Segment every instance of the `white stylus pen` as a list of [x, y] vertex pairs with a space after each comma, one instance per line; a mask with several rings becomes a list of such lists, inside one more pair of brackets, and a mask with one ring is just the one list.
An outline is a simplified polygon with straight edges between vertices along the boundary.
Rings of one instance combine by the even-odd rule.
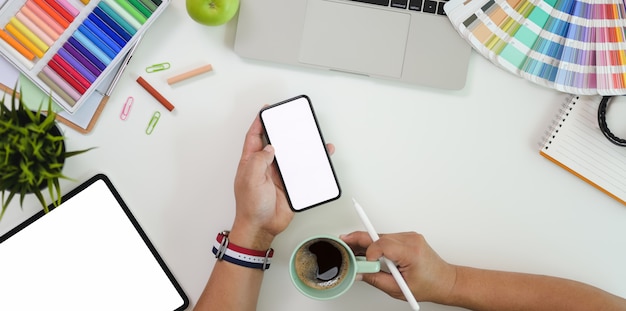
[[[413, 310], [420, 310], [420, 307], [408, 286], [395, 264], [390, 260], [384, 257], [380, 258], [384, 261], [392, 275], [396, 281], [405, 297]], [[377, 241], [379, 237], [377, 233], [369, 219], [360, 205], [354, 198], [352, 198], [355, 208], [357, 212], [365, 226], [370, 236], [373, 241]]]

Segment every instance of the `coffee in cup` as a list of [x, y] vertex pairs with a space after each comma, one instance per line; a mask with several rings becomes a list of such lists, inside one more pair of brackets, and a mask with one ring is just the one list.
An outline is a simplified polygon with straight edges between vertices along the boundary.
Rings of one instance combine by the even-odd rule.
[[295, 270], [298, 277], [303, 283], [310, 287], [322, 290], [332, 288], [338, 285], [345, 278], [348, 271], [349, 259], [349, 255], [346, 249], [336, 241], [328, 239], [315, 239], [307, 242], [297, 250], [295, 260]]
[[290, 261], [290, 276], [294, 285], [300, 292], [309, 297], [322, 300], [335, 298], [343, 294], [352, 286], [355, 281], [357, 273], [375, 273], [380, 271], [380, 261], [367, 261], [364, 257], [355, 255], [346, 243], [336, 237], [321, 235], [309, 238], [299, 244], [292, 254]]

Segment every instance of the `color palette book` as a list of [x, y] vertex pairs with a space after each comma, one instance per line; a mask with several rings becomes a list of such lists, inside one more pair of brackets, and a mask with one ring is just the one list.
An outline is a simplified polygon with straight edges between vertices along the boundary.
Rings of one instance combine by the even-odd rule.
[[0, 10], [0, 54], [6, 58], [37, 86], [46, 92], [50, 92], [56, 103], [69, 113], [74, 113], [90, 96], [123, 59], [128, 52], [156, 18], [164, 11], [170, 0], [19, 0], [7, 2]]
[[443, 7], [456, 30], [467, 40], [474, 49], [495, 64], [508, 71], [535, 83], [567, 93], [586, 95], [626, 95], [626, 14], [624, 0], [452, 0]]

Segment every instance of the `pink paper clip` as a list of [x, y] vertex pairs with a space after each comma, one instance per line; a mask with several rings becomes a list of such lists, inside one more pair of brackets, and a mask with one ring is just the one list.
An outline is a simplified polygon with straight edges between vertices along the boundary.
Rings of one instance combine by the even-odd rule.
[[127, 119], [134, 101], [134, 98], [131, 96], [129, 96], [126, 101], [121, 112], [120, 117], [121, 120], [125, 120]]

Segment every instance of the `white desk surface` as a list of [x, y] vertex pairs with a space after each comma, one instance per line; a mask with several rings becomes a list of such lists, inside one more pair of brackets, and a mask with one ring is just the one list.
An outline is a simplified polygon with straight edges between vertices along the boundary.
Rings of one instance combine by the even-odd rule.
[[[326, 140], [337, 146], [333, 161], [344, 193], [340, 200], [296, 215], [289, 228], [275, 240], [276, 255], [270, 270], [266, 272], [258, 310], [409, 310], [407, 303], [392, 299], [364, 283], [356, 284], [348, 293], [336, 300], [321, 302], [304, 297], [292, 286], [288, 274], [288, 259], [297, 242], [319, 233], [338, 234], [364, 229], [351, 204], [351, 196], [357, 198], [380, 232], [420, 231], [446, 261], [485, 268], [554, 275], [586, 282], [626, 297], [626, 207], [540, 156], [538, 143], [560, 104], [562, 94], [525, 81], [500, 69], [473, 51], [466, 87], [459, 91], [445, 91], [310, 69], [299, 68], [242, 59], [232, 52], [237, 20], [220, 27], [205, 27], [188, 18], [183, 0], [174, 1], [148, 31], [92, 133], [83, 135], [66, 128], [68, 150], [98, 146], [96, 150], [68, 160], [64, 172], [76, 181], [62, 181], [65, 193], [98, 172], [108, 174], [193, 303], [198, 299], [215, 262], [210, 248], [217, 232], [230, 227], [234, 216], [233, 182], [245, 133], [260, 107], [300, 94], [311, 96]], [[33, 197], [28, 197], [22, 212], [16, 199], [0, 224], [2, 234], [41, 208]], [[166, 85], [166, 78], [207, 63], [213, 64], [215, 71], [173, 86]], [[139, 73], [177, 107], [169, 113], [134, 81]], [[118, 116], [128, 95], [136, 99], [129, 118], [123, 122]], [[155, 110], [163, 114], [152, 136], [143, 132]], [[171, 70], [148, 74], [143, 70], [147, 65], [170, 61]], [[458, 310], [423, 302], [422, 310]]]

